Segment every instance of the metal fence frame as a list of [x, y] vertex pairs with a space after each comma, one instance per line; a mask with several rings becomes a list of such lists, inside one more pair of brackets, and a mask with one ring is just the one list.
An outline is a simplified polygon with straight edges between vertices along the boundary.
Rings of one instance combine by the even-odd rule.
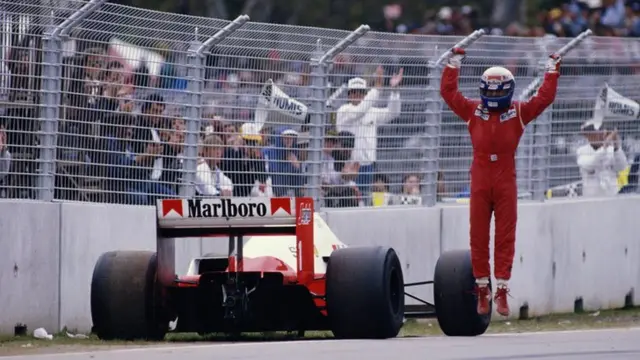
[[[38, 199], [53, 202], [56, 170], [56, 145], [61, 103], [62, 44], [72, 30], [88, 16], [104, 4], [106, 0], [91, 0], [58, 26], [50, 25], [43, 35], [42, 94], [40, 102], [42, 107], [40, 139], [41, 145], [38, 180]], [[202, 98], [205, 70], [205, 56], [218, 44], [250, 20], [247, 15], [241, 15], [202, 43], [198, 37], [198, 28], [194, 27], [194, 39], [188, 51], [187, 62], [186, 123], [184, 175], [180, 195], [184, 197], [194, 197], [198, 147], [198, 133], [203, 114]], [[310, 109], [309, 180], [308, 187], [317, 207], [321, 207], [321, 185], [320, 165], [323, 143], [324, 127], [327, 122], [327, 110], [344, 89], [344, 85], [329, 97], [328, 90], [329, 68], [333, 59], [370, 30], [369, 25], [362, 25], [326, 52], [322, 51], [322, 41], [318, 38], [317, 49], [310, 61], [313, 97]], [[425, 114], [426, 124], [423, 171], [425, 185], [422, 190], [423, 206], [435, 206], [437, 202], [437, 186], [439, 166], [440, 131], [443, 111], [443, 103], [439, 91], [441, 68], [450, 53], [449, 48], [439, 58], [430, 60]], [[545, 111], [523, 138], [526, 145], [519, 148], [519, 156], [526, 155], [529, 163], [519, 163], [520, 170], [524, 170], [532, 191], [532, 198], [538, 201], [544, 201], [549, 178], [549, 148], [551, 133], [551, 111]], [[485, 34], [484, 30], [477, 30], [454, 46], [466, 48]], [[587, 31], [557, 51], [563, 56], [592, 33]], [[538, 77], [524, 89], [520, 99], [525, 100], [535, 92], [542, 79]]]

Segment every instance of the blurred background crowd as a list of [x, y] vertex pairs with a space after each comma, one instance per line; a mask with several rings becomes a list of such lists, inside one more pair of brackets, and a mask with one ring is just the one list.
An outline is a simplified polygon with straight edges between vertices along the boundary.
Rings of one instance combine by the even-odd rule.
[[[399, 3], [387, 5], [383, 9], [384, 19], [377, 28], [381, 31], [436, 35], [465, 35], [480, 27], [489, 28], [492, 35], [541, 37], [548, 34], [560, 37], [574, 37], [587, 29], [592, 29], [597, 36], [623, 36], [636, 37], [640, 36], [640, 0], [614, 0], [588, 1], [572, 0], [570, 1], [540, 1], [538, 10], [532, 8], [529, 12], [536, 12], [530, 18], [518, 19], [504, 15], [505, 19], [481, 17], [481, 12], [477, 6], [468, 5], [458, 6], [444, 6], [438, 9], [427, 10], [424, 21], [407, 21], [403, 13], [403, 6]], [[518, 0], [502, 6], [511, 8], [516, 7]], [[497, 14], [501, 15], [504, 11], [497, 10]], [[501, 23], [507, 26], [494, 26]], [[515, 14], [519, 13], [516, 8]]]
[[493, 29], [492, 33], [497, 35], [524, 36], [542, 36], [546, 34], [572, 37], [589, 27], [602, 36], [640, 36], [639, 16], [640, 12], [640, 0], [477, 0], [473, 1], [457, 0], [438, 0], [426, 1], [404, 0], [309, 0], [302, 2], [292, 2], [288, 0], [254, 0], [232, 1], [202, 0], [112, 0], [117, 3], [186, 14], [223, 18], [229, 18], [238, 13], [249, 14], [255, 21], [347, 29], [353, 29], [363, 22], [374, 26], [377, 31], [423, 34], [464, 35], [480, 27]]

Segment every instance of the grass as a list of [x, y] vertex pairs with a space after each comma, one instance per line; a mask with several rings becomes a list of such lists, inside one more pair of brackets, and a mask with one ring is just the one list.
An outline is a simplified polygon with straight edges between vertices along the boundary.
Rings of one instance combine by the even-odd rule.
[[[575, 314], [575, 313], [552, 315], [532, 318], [524, 320], [501, 320], [495, 317], [486, 333], [514, 333], [548, 331], [558, 331], [592, 329], [617, 328], [633, 327], [640, 326], [640, 306], [636, 308], [609, 310]], [[435, 319], [410, 321], [403, 328], [401, 336], [437, 336], [442, 334]]]
[[[224, 335], [216, 334], [201, 336], [194, 333], [168, 334], [165, 341], [160, 342], [146, 342], [104, 341], [100, 340], [94, 335], [89, 335], [89, 339], [79, 339], [69, 338], [64, 331], [54, 335], [54, 340], [41, 340], [28, 336], [17, 337], [0, 335], [0, 357], [9, 355], [77, 351], [88, 351], [127, 347], [138, 347], [152, 345], [174, 345], [194, 343], [240, 341], [264, 341], [291, 340], [296, 338], [283, 333], [271, 333], [243, 334], [240, 338], [232, 339]], [[601, 311], [592, 313], [551, 315], [524, 320], [510, 320], [506, 321], [495, 318], [486, 333], [510, 333], [608, 328], [616, 328], [640, 326], [640, 307], [635, 308]], [[442, 334], [435, 319], [410, 320], [405, 323], [400, 335], [404, 337], [429, 336], [441, 336]], [[305, 339], [328, 339], [332, 337], [331, 332], [319, 332], [315, 331], [305, 333]]]

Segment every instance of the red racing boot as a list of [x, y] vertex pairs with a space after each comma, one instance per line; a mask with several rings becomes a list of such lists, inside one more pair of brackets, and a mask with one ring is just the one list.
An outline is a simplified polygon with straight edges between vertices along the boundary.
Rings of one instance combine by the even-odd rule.
[[509, 294], [509, 290], [506, 282], [498, 281], [497, 292], [496, 290], [495, 301], [497, 309], [496, 310], [500, 315], [505, 316], [509, 315], [510, 311], [507, 298]]
[[487, 315], [490, 311], [491, 291], [487, 284], [489, 283], [488, 279], [476, 279], [476, 286], [475, 293], [477, 297], [477, 313], [480, 315]]

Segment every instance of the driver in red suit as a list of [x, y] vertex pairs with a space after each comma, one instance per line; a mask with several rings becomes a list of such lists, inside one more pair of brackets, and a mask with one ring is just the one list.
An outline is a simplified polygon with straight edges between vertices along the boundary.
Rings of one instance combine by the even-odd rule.
[[520, 102], [512, 101], [516, 81], [510, 71], [502, 67], [491, 67], [483, 73], [480, 86], [480, 100], [468, 99], [461, 94], [458, 89], [459, 68], [465, 55], [464, 49], [454, 48], [443, 73], [441, 84], [441, 95], [452, 111], [466, 123], [470, 134], [473, 150], [473, 159], [471, 167], [470, 222], [470, 235], [471, 257], [474, 276], [476, 280], [476, 293], [478, 297], [477, 312], [483, 316], [489, 312], [492, 293], [489, 286], [491, 273], [490, 264], [490, 223], [493, 212], [495, 216], [495, 242], [494, 267], [497, 284], [495, 299], [498, 313], [504, 316], [509, 315], [509, 307], [507, 299], [508, 289], [515, 249], [515, 239], [517, 215], [517, 191], [515, 161], [515, 155], [518, 144], [526, 126], [542, 113], [555, 100], [561, 58], [557, 55], [551, 55], [548, 59], [544, 81], [537, 94], [528, 101]]

